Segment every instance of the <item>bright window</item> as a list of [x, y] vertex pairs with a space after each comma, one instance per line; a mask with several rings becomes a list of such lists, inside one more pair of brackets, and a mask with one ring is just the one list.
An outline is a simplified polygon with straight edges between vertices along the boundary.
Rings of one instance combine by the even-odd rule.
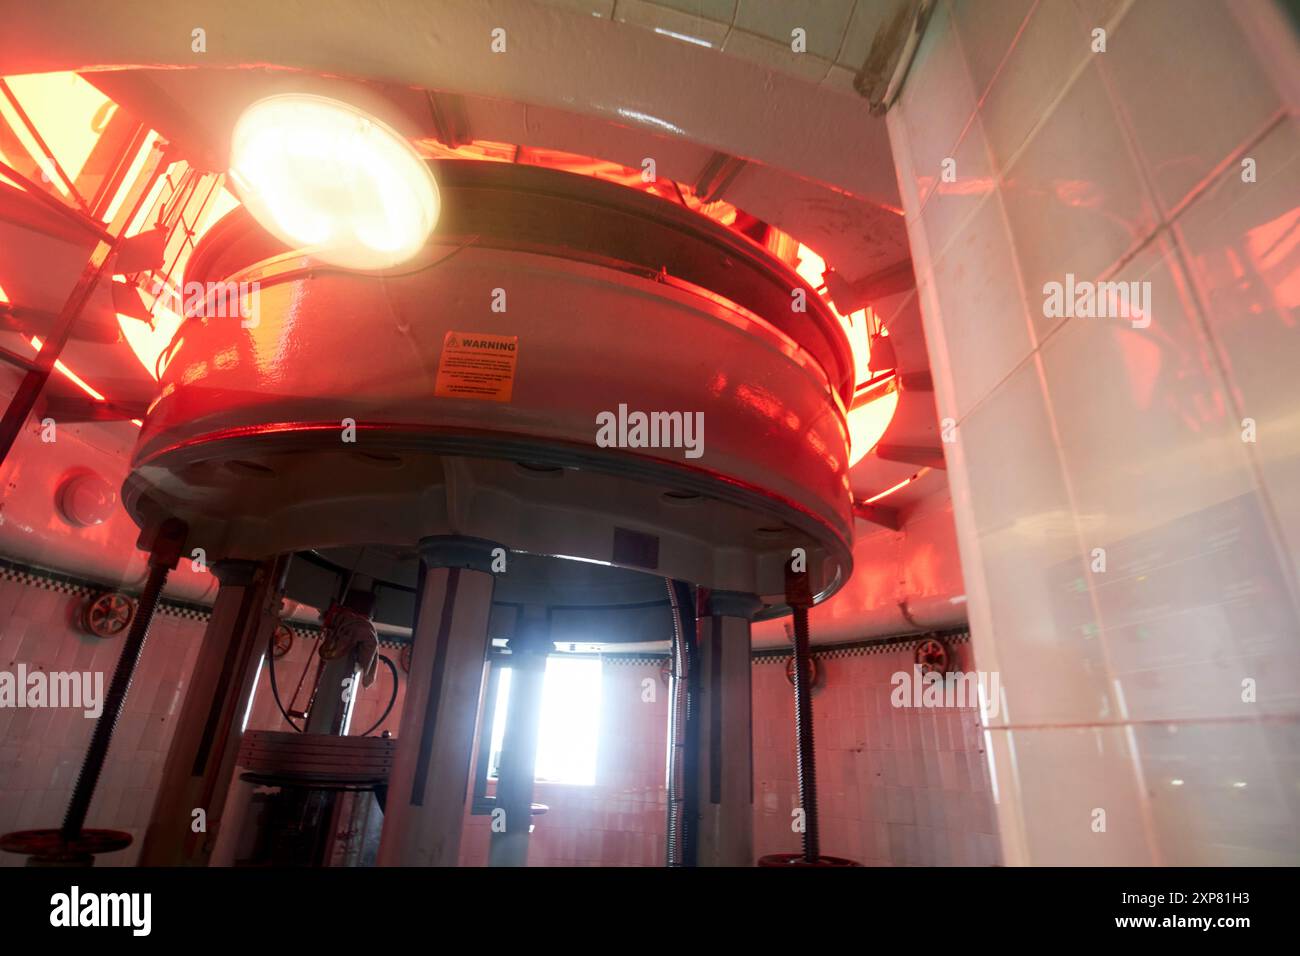
[[[113, 103], [89, 83], [74, 73], [57, 73], [11, 76], [4, 78], [14, 96], [68, 177], [75, 182], [79, 179], [114, 107]], [[66, 196], [69, 190], [7, 97], [0, 97], [0, 117], [54, 189]], [[19, 171], [26, 164], [22, 156], [10, 157]]]
[[[553, 656], [548, 659], [543, 686], [535, 777], [536, 781], [577, 785], [593, 785], [596, 781], [596, 765], [601, 703], [601, 663], [599, 659]], [[506, 667], [501, 673], [493, 714], [489, 769], [490, 776], [496, 778], [503, 743], [508, 711], [512, 671]]]

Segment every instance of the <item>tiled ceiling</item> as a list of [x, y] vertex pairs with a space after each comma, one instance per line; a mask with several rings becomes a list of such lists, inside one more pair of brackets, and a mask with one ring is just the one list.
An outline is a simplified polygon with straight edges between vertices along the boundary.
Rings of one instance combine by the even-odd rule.
[[[643, 27], [671, 39], [709, 47], [813, 83], [852, 93], [854, 76], [861, 70], [878, 31], [892, 20], [900, 8], [911, 6], [912, 0], [545, 0], [556, 7]], [[806, 52], [797, 53], [792, 50], [792, 36], [795, 29], [805, 30]]]

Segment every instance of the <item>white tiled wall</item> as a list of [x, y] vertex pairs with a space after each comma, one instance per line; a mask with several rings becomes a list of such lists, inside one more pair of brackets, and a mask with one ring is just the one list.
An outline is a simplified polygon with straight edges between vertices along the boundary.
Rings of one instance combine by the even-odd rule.
[[[825, 675], [814, 696], [824, 852], [875, 865], [992, 865], [1001, 861], [983, 731], [972, 708], [898, 709], [890, 706], [891, 676], [912, 667], [913, 651], [901, 647], [884, 653], [819, 659]], [[552, 808], [539, 822], [529, 860], [534, 865], [662, 865], [667, 694], [646, 704], [642, 681], [659, 679], [659, 664], [606, 663], [597, 787], [538, 786], [535, 798]], [[88, 825], [130, 831], [137, 841], [130, 849], [98, 858], [97, 865], [132, 865], [151, 812], [179, 707], [206, 623], [163, 611], [156, 615], [88, 817]], [[95, 722], [78, 710], [0, 708], [0, 833], [59, 825]], [[90, 637], [73, 622], [87, 596], [36, 586], [28, 581], [0, 578], [0, 669], [88, 670], [102, 672], [107, 687], [123, 641]], [[796, 852], [800, 837], [790, 829], [790, 809], [798, 803], [794, 767], [792, 692], [781, 663], [754, 664], [755, 853]], [[305, 690], [314, 678], [315, 641], [300, 636], [279, 664], [278, 680], [287, 707], [306, 665]], [[360, 732], [377, 721], [390, 695], [390, 674], [382, 667], [374, 685], [359, 692], [352, 731]], [[467, 810], [461, 862], [484, 866], [487, 858], [488, 818], [472, 816]], [[287, 729], [274, 706], [264, 666], [248, 724], [253, 729]], [[383, 727], [398, 733], [401, 697]], [[24, 857], [0, 853], [0, 865], [23, 865]], [[968, 645], [959, 647], [966, 668], [974, 667]]]
[[[670, 40], [709, 47], [825, 87], [846, 92], [852, 91], [854, 78], [867, 59], [878, 33], [890, 23], [898, 10], [909, 6], [908, 0], [544, 0], [552, 6], [575, 14], [607, 18], [651, 30]], [[792, 48], [793, 30], [804, 30], [805, 50], [796, 53]]]
[[[155, 616], [87, 818], [87, 826], [126, 830], [136, 838], [131, 848], [98, 858], [96, 866], [133, 865], [153, 803], [187, 678], [194, 664], [204, 623], [160, 612]], [[0, 833], [59, 826], [96, 722], [77, 709], [44, 708], [0, 708]], [[101, 672], [107, 690], [124, 638], [102, 639], [84, 634], [74, 622], [85, 597], [0, 578], [0, 669], [15, 673], [20, 662], [31, 670]], [[0, 866], [24, 865], [24, 857], [0, 852]]]
[[[87, 826], [125, 830], [136, 838], [127, 850], [100, 857], [95, 865], [134, 865], [153, 804], [185, 688], [206, 626], [205, 621], [163, 611], [156, 614], [87, 819]], [[95, 724], [80, 709], [0, 707], [0, 833], [59, 826]], [[29, 670], [100, 672], [106, 690], [120, 653], [123, 638], [101, 639], [85, 634], [76, 622], [86, 595], [36, 586], [22, 579], [0, 578], [0, 669], [15, 674], [20, 662]], [[359, 733], [378, 722], [391, 693], [391, 675], [382, 665], [373, 686], [359, 691], [352, 728]], [[313, 679], [316, 641], [299, 637], [280, 665], [279, 679], [286, 707], [306, 663], [310, 664], [305, 685], [308, 691]], [[270, 691], [267, 671], [264, 666], [248, 722], [251, 729], [288, 729], [277, 712]], [[381, 728], [396, 732], [401, 712], [401, 693], [396, 704]], [[22, 865], [25, 858], [0, 852], [0, 865]], [[386, 647], [383, 652], [396, 660], [398, 652]]]
[[[939, 0], [889, 124], [912, 247], [941, 416], [957, 421], [956, 442], [945, 445], [977, 658], [1002, 674], [1007, 706], [990, 731], [1005, 861], [1014, 864], [1300, 863], [1300, 387], [1300, 136], [1295, 89], [1300, 66], [1293, 25], [1271, 0]], [[1149, 328], [1118, 319], [1046, 318], [1043, 286], [1071, 273], [1078, 279], [1150, 282]], [[1242, 441], [1246, 418], [1255, 420], [1257, 442]], [[1253, 160], [1257, 180], [1243, 181], [1242, 160]], [[1105, 550], [1106, 570], [1093, 570], [1098, 548]]]
[[[1002, 862], [984, 738], [978, 713], [973, 707], [893, 707], [894, 674], [912, 672], [915, 651], [906, 645], [880, 653], [818, 659], [824, 675], [813, 693], [821, 853], [849, 858], [870, 866], [991, 866]], [[799, 804], [794, 758], [793, 693], [782, 663], [754, 663], [755, 848], [758, 855], [800, 852], [802, 836], [792, 830], [791, 810]], [[954, 646], [963, 670], [974, 670], [969, 644]]]

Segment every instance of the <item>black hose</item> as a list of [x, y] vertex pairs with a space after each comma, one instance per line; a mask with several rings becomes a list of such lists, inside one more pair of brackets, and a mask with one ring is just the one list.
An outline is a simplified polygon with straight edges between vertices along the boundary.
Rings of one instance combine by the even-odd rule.
[[389, 702], [378, 720], [366, 731], [359, 736], [368, 737], [385, 721], [393, 709], [398, 695], [399, 683], [399, 678], [396, 666], [391, 659], [381, 653], [377, 658], [386, 664], [392, 674], [392, 691]]
[[113, 733], [124, 706], [152, 619], [170, 570], [165, 563], [151, 563], [149, 574], [127, 637], [117, 663], [105, 698], [103, 711], [97, 721], [67, 808], [61, 830], [65, 841], [77, 839], [80, 835], [110, 746]]
[[300, 733], [305, 733], [305, 728], [297, 725], [283, 706], [279, 692], [276, 674], [276, 659], [274, 643], [274, 628], [268, 642], [268, 649], [267, 653], [269, 660], [269, 681], [274, 701], [284, 720], [296, 731]]
[[[299, 726], [287, 712], [283, 705], [278, 689], [274, 650], [274, 633], [272, 635], [268, 652], [269, 662], [269, 680], [274, 700], [284, 720], [295, 730], [300, 733], [305, 733], [305, 728]], [[370, 736], [390, 715], [395, 705], [399, 690], [399, 678], [396, 667], [391, 659], [381, 654], [378, 659], [385, 663], [391, 672], [393, 685], [390, 700], [376, 723], [360, 736]]]
[[816, 864], [820, 858], [812, 704], [810, 682], [811, 660], [807, 607], [796, 604], [793, 608], [794, 636], [794, 684], [797, 775], [800, 803], [804, 813], [803, 851], [805, 863]]

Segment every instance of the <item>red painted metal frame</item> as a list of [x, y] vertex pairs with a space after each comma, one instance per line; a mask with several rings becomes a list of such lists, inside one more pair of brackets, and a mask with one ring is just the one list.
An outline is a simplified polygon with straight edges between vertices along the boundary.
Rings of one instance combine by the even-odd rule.
[[11, 399], [0, 422], [0, 466], [5, 461], [42, 392], [83, 309], [103, 277], [128, 225], [133, 221], [150, 192], [159, 173], [166, 168], [167, 149], [160, 144], [153, 152], [153, 166], [137, 183], [131, 201], [123, 204], [106, 234], [100, 237], [81, 274], [59, 313], [58, 322], [51, 334], [43, 340], [42, 346]]

